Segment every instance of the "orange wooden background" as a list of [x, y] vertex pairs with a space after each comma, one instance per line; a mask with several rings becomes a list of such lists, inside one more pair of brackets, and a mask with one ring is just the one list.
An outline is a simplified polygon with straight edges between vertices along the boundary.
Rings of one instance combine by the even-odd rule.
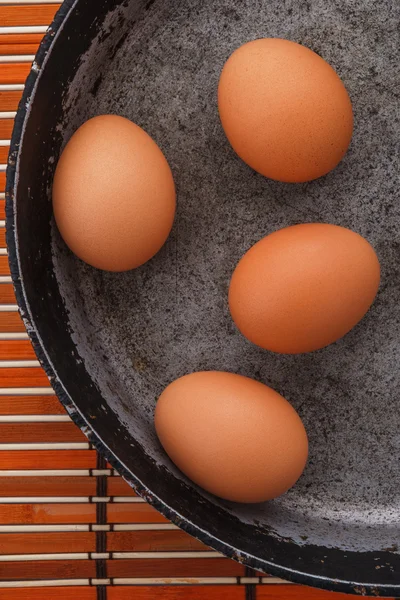
[[50, 22], [60, 3], [31, 1], [8, 3], [0, 0], [0, 600], [96, 599], [123, 600], [244, 600], [250, 598], [261, 600], [338, 600], [347, 597], [293, 585], [254, 572], [215, 553], [171, 524], [150, 506], [137, 497], [124, 481], [108, 467], [89, 445], [86, 438], [70, 420], [49, 386], [47, 378], [39, 366], [18, 313], [10, 277], [5, 242], [4, 213], [5, 166], [14, 116], [31, 62], [46, 27]]

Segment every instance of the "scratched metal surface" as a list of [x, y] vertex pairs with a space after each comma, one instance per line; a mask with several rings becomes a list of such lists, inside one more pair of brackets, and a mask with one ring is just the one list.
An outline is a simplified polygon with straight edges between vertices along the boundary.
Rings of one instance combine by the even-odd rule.
[[[379, 7], [370, 0], [340, 9], [340, 3], [322, 1], [308, 4], [270, 2], [267, 9], [259, 2], [243, 2], [239, 5], [192, 0], [188, 2], [154, 3], [148, 12], [140, 14], [116, 56], [98, 82], [95, 94], [87, 94], [68, 111], [65, 136], [87, 117], [108, 112], [125, 115], [145, 128], [159, 143], [172, 166], [178, 189], [178, 212], [173, 232], [163, 250], [144, 267], [124, 274], [100, 273], [75, 260], [55, 238], [55, 265], [62, 291], [70, 306], [71, 323], [82, 318], [73, 294], [78, 294], [89, 328], [85, 341], [77, 321], [74, 328], [76, 342], [90, 371], [103, 388], [117, 386], [122, 403], [109, 391], [107, 398], [134, 436], [148, 445], [156, 462], [170, 465], [154, 439], [152, 420], [155, 399], [170, 380], [196, 369], [222, 369], [258, 378], [281, 392], [300, 411], [311, 440], [310, 460], [304, 476], [295, 488], [274, 503], [251, 510], [234, 506], [229, 509], [240, 518], [272, 527], [279, 536], [293, 538], [298, 544], [313, 543], [358, 550], [376, 550], [397, 545], [399, 519], [398, 464], [400, 437], [397, 411], [399, 294], [398, 241], [399, 206], [396, 201], [399, 179], [397, 75], [400, 7]], [[251, 346], [234, 327], [227, 306], [227, 290], [231, 273], [240, 256], [260, 237], [285, 225], [312, 221], [332, 222], [357, 230], [373, 244], [382, 263], [382, 284], [376, 303], [362, 322], [341, 341], [317, 353], [301, 356], [277, 356]], [[216, 105], [216, 91], [219, 74], [226, 58], [241, 42], [263, 36], [287, 37], [315, 49], [337, 69], [348, 89], [354, 105], [355, 131], [350, 151], [336, 170], [323, 179], [304, 185], [280, 185], [255, 174], [234, 155], [220, 127]], [[95, 343], [106, 351], [106, 365], [92, 349]]]

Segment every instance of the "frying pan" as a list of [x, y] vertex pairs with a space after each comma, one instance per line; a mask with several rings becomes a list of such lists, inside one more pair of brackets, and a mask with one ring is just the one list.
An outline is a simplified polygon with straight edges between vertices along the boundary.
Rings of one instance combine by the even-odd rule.
[[[359, 594], [400, 596], [400, 434], [399, 399], [400, 247], [398, 70], [400, 4], [394, 1], [282, 0], [65, 0], [37, 53], [16, 118], [7, 173], [7, 238], [13, 280], [21, 313], [36, 351], [60, 400], [94, 445], [143, 497], [179, 526], [212, 547], [245, 564], [299, 583]], [[310, 436], [310, 459], [304, 475], [294, 488], [278, 500], [259, 505], [237, 505], [217, 499], [194, 486], [170, 463], [157, 442], [152, 422], [155, 401], [165, 385], [178, 376], [199, 369], [227, 370], [251, 376], [272, 386], [296, 406]], [[319, 352], [295, 356], [276, 355], [252, 346], [234, 329], [227, 306], [228, 279], [239, 258], [257, 239], [282, 226], [315, 220], [348, 226], [366, 237], [376, 249], [382, 265], [382, 283], [376, 303], [361, 323], [342, 340]], [[220, 70], [233, 49], [248, 40], [268, 36], [289, 38], [314, 49], [336, 68], [348, 89], [354, 105], [355, 131], [350, 151], [338, 167], [322, 179], [303, 185], [280, 184], [261, 177], [238, 159], [225, 139], [217, 114], [216, 91]], [[118, 113], [138, 123], [158, 142], [172, 167], [178, 191], [177, 217], [170, 238], [155, 258], [139, 269], [125, 273], [107, 273], [90, 268], [72, 255], [61, 240], [52, 219], [51, 192], [53, 172], [62, 148], [77, 127], [89, 117], [104, 113]], [[109, 195], [108, 211], [114, 210], [115, 196]], [[115, 181], [110, 159], [110, 187]]]

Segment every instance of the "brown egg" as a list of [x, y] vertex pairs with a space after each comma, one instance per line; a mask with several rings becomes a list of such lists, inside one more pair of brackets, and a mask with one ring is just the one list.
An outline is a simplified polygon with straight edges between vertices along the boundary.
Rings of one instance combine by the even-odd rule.
[[270, 38], [256, 40], [243, 45], [233, 53], [224, 66], [219, 83], [218, 100], [221, 121], [228, 139], [235, 151], [250, 167], [269, 178], [286, 182], [305, 182], [322, 176], [330, 171], [340, 162], [347, 150], [352, 136], [353, 120], [351, 101], [341, 80], [332, 67], [313, 51], [288, 40]]
[[249, 503], [261, 502], [281, 495], [294, 485], [304, 470], [308, 452], [307, 435], [299, 416], [291, 405], [279, 394], [265, 385], [243, 376], [230, 373], [212, 371], [193, 373], [180, 378], [169, 385], [161, 395], [156, 406], [155, 419], [156, 430], [162, 445], [171, 459], [189, 478], [209, 492], [227, 500]]
[[251, 341], [261, 347], [276, 352], [293, 354], [317, 350], [341, 338], [356, 325], [369, 309], [377, 293], [380, 279], [380, 266], [374, 249], [364, 238], [349, 229], [329, 224], [316, 223], [297, 225], [282, 229], [267, 236], [253, 246], [240, 260], [232, 276], [229, 292], [229, 304], [232, 317], [240, 331]]
[[56, 223], [65, 242], [78, 257], [96, 268], [112, 271], [124, 271], [140, 266], [154, 256], [166, 241], [173, 223], [176, 203], [174, 182], [168, 163], [158, 146], [143, 129], [123, 117], [111, 115], [103, 115], [89, 120], [78, 129], [67, 144], [61, 156], [56, 169], [53, 186], [53, 207]]

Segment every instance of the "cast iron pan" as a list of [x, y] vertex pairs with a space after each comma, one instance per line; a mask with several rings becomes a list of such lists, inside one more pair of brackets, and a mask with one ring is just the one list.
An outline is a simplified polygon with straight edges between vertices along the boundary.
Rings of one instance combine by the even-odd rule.
[[[77, 424], [135, 489], [172, 521], [217, 550], [248, 565], [297, 582], [360, 594], [400, 596], [400, 435], [399, 398], [400, 246], [398, 69], [400, 4], [396, 1], [283, 0], [65, 0], [38, 53], [16, 118], [7, 177], [7, 237], [13, 279], [21, 312], [38, 355], [58, 395]], [[163, 387], [176, 377], [198, 369], [230, 370], [259, 379], [282, 393], [298, 410], [310, 435], [310, 459], [305, 473], [296, 487], [280, 499], [258, 506], [241, 506], [223, 502], [201, 491], [176, 470], [162, 451], [154, 433], [152, 418], [155, 402]], [[317, 353], [295, 356], [274, 355], [250, 345], [233, 326], [226, 302], [230, 275], [240, 256], [259, 238], [284, 225], [314, 221], [336, 223], [356, 230], [373, 244], [382, 264], [382, 283], [376, 303], [360, 324], [341, 341]], [[354, 104], [355, 131], [350, 151], [336, 170], [320, 180], [304, 185], [278, 184], [255, 173], [238, 159], [225, 139], [217, 114], [216, 93], [219, 74], [228, 55], [242, 42], [265, 36], [289, 38], [313, 48], [335, 67], [345, 83]], [[170, 239], [155, 258], [139, 269], [123, 274], [98, 272], [73, 257], [60, 238], [52, 220], [51, 183], [60, 150], [75, 130], [88, 117], [109, 112], [126, 116], [141, 125], [159, 143], [172, 167], [178, 190], [177, 218]], [[109, 210], [113, 211], [114, 197], [109, 196]]]

